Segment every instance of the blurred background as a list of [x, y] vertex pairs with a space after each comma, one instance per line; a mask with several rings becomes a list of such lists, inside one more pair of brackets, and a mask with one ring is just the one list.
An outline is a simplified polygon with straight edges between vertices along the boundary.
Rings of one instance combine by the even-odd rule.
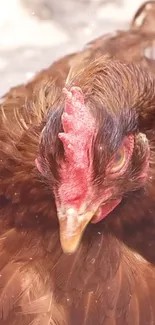
[[27, 82], [35, 73], [43, 68], [47, 67], [56, 59], [70, 52], [80, 49], [86, 43], [92, 39], [104, 33], [115, 31], [117, 29], [126, 29], [133, 15], [138, 8], [144, 1], [142, 0], [0, 0], [0, 96], [6, 92], [11, 87], [23, 82]]

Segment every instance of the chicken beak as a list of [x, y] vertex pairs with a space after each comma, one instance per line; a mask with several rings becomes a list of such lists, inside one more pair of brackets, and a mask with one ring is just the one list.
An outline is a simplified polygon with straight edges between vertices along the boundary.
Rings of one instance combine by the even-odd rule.
[[59, 215], [60, 233], [60, 240], [62, 248], [64, 252], [69, 254], [74, 253], [77, 249], [79, 245], [84, 231], [87, 225], [90, 221], [94, 215], [94, 211], [90, 211], [80, 215], [75, 209], [71, 208], [66, 211], [65, 215]]

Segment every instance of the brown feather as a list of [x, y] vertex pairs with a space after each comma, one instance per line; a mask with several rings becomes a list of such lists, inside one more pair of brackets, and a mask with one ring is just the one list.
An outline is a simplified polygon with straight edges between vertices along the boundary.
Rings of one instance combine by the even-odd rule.
[[[5, 325], [18, 324], [19, 320], [23, 324], [42, 324], [56, 324], [92, 324], [96, 322], [99, 324], [132, 324], [155, 324], [155, 292], [154, 288], [155, 284], [155, 275], [154, 268], [149, 265], [145, 260], [137, 258], [132, 252], [110, 234], [107, 229], [96, 226], [95, 232], [93, 226], [87, 230], [87, 234], [76, 256], [63, 255], [59, 243], [58, 234], [52, 231], [48, 231], [42, 236], [36, 231], [24, 234], [24, 238], [25, 255], [22, 249], [14, 250], [14, 255], [11, 265], [15, 270], [17, 264], [20, 271], [18, 277], [14, 276], [21, 285], [20, 289], [14, 281], [17, 292], [14, 298], [14, 309], [6, 310], [0, 298], [0, 311], [4, 311], [1, 324]], [[5, 266], [0, 269], [5, 275], [6, 279], [3, 284], [4, 288], [0, 290], [0, 297], [5, 293], [6, 301], [8, 306], [13, 293], [5, 283], [10, 282], [9, 263], [8, 261]], [[3, 246], [7, 248], [8, 256], [10, 262], [9, 248], [7, 242], [12, 233], [8, 232], [6, 237], [3, 238]], [[53, 239], [57, 244], [57, 256], [54, 255], [54, 248], [50, 252], [48, 247]], [[19, 233], [16, 233], [17, 243], [19, 242]], [[34, 252], [30, 251], [29, 247], [34, 247]], [[52, 271], [52, 278], [50, 275]]]

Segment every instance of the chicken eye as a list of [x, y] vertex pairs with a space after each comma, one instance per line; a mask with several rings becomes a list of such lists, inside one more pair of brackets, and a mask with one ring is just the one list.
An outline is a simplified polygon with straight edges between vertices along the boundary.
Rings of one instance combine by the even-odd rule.
[[112, 173], [114, 173], [120, 170], [124, 164], [125, 162], [125, 152], [124, 148], [120, 148], [115, 155], [113, 160], [113, 164], [111, 170]]

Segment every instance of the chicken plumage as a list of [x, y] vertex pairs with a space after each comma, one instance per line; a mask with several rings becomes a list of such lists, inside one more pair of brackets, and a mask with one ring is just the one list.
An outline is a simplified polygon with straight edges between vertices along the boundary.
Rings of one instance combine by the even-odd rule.
[[[51, 110], [51, 97], [49, 101], [49, 112], [44, 120], [41, 119], [42, 107], [38, 102], [31, 112], [40, 112], [30, 128], [19, 136], [17, 129], [10, 129], [7, 140], [8, 146], [3, 147], [2, 155], [3, 167], [2, 175], [3, 205], [2, 219], [3, 224], [1, 237], [0, 262], [1, 276], [0, 295], [1, 325], [17, 324], [76, 324], [122, 324], [155, 324], [155, 272], [154, 267], [128, 249], [114, 234], [111, 226], [112, 218], [115, 224], [119, 210], [99, 223], [88, 225], [79, 246], [74, 254], [69, 255], [62, 252], [59, 237], [59, 229], [54, 200], [55, 188], [59, 188], [59, 172], [65, 153], [62, 142], [62, 136], [58, 139], [58, 134], [63, 131], [61, 121], [65, 100], [63, 94], [59, 101], [55, 101]], [[82, 89], [85, 98], [86, 116], [90, 113], [93, 121], [98, 113], [101, 118], [96, 126], [96, 136], [94, 144], [94, 175], [100, 175], [100, 168], [105, 172], [105, 167], [114, 149], [118, 148], [126, 136], [134, 135], [134, 146], [132, 154], [132, 164], [128, 160], [127, 168], [121, 176], [119, 188], [117, 184], [117, 194], [128, 193], [125, 202], [130, 199], [129, 191], [135, 200], [131, 207], [134, 213], [141, 202], [144, 189], [136, 191], [142, 184], [140, 177], [143, 171], [150, 173], [146, 164], [148, 153], [148, 143], [141, 135], [144, 131], [143, 122], [149, 116], [145, 114], [146, 108], [153, 112], [155, 100], [154, 92], [155, 80], [151, 75], [131, 64], [127, 65], [112, 61], [102, 56], [92, 63], [88, 63], [84, 70], [79, 68], [79, 73], [72, 71], [72, 79], [68, 85], [68, 89], [75, 84]], [[110, 156], [105, 160], [104, 149], [99, 147], [104, 143], [109, 145], [107, 152]], [[115, 124], [115, 132], [114, 142], [109, 141], [114, 135], [110, 130], [111, 123]], [[98, 187], [100, 183], [104, 182], [102, 177], [94, 180], [93, 185]], [[42, 177], [35, 167], [34, 162], [37, 157]], [[150, 180], [145, 187], [145, 193], [152, 188]], [[153, 139], [147, 133], [150, 150]], [[18, 130], [25, 128], [22, 120]], [[136, 162], [138, 158], [141, 163], [136, 170]], [[97, 102], [101, 102], [97, 113], [96, 108]], [[20, 141], [12, 142], [16, 135]], [[3, 129], [7, 124], [7, 120], [4, 120]], [[127, 179], [126, 183], [122, 182], [125, 176]], [[38, 152], [38, 140], [41, 144]], [[149, 169], [154, 168], [150, 164]], [[133, 194], [132, 189], [136, 190]], [[82, 124], [86, 125], [84, 120]]]
[[[155, 1], [147, 1], [136, 13], [129, 30], [124, 32], [120, 31], [111, 35], [109, 34], [99, 38], [90, 43], [80, 52], [69, 55], [55, 62], [47, 69], [41, 72], [30, 82], [26, 85], [21, 85], [10, 90], [4, 97], [1, 105], [1, 109], [4, 114], [7, 121], [4, 131], [1, 130], [1, 142], [2, 150], [11, 143], [11, 160], [15, 153], [12, 153], [12, 140], [14, 151], [21, 135], [23, 140], [22, 148], [27, 156], [27, 163], [31, 154], [35, 157], [36, 147], [39, 139], [30, 133], [30, 137], [26, 131], [35, 129], [40, 130], [43, 117], [55, 101], [57, 102], [69, 71], [72, 71], [71, 67], [75, 67], [80, 62], [91, 61], [107, 52], [111, 59], [118, 59], [124, 62], [133, 62], [142, 66], [155, 73], [155, 65], [154, 61], [155, 55], [154, 49], [155, 35], [154, 17], [155, 5]], [[4, 207], [13, 210], [14, 220], [21, 222], [22, 218], [18, 211], [27, 204], [30, 212], [34, 215], [38, 214], [38, 209], [40, 217], [54, 213], [52, 208], [45, 204], [38, 206], [38, 201], [46, 201], [48, 191], [42, 190], [43, 186], [40, 186], [40, 182], [33, 171], [34, 167], [34, 161], [23, 166], [23, 171], [18, 165], [10, 167], [7, 158], [7, 162], [1, 164], [2, 175], [3, 183], [1, 187], [1, 212]], [[154, 239], [155, 235], [154, 226], [154, 206], [153, 202], [154, 192], [152, 189], [149, 197], [144, 195], [145, 200], [142, 205], [136, 205], [136, 214], [132, 212], [135, 199], [131, 198], [130, 206], [123, 201], [121, 205], [117, 207], [117, 212], [120, 207], [119, 216], [115, 217], [115, 223], [110, 213], [108, 219], [113, 221], [111, 227], [114, 228], [115, 234], [128, 245], [140, 253], [151, 262], [155, 263], [154, 244]], [[27, 185], [27, 193], [30, 187], [33, 194], [37, 190], [36, 204], [32, 205], [31, 194], [26, 198], [21, 189], [21, 177], [23, 183], [22, 187]], [[16, 191], [10, 188], [13, 176], [15, 172], [19, 174], [19, 188], [16, 183]], [[152, 115], [148, 113], [147, 127], [152, 129]], [[19, 203], [13, 192], [18, 193], [20, 190], [20, 198]], [[4, 169], [5, 163], [8, 165], [9, 173], [5, 174]], [[27, 174], [27, 171], [31, 172], [31, 180]], [[54, 211], [55, 211], [54, 197], [53, 199]], [[51, 84], [57, 86], [52, 88]], [[1, 120], [3, 115], [0, 115]], [[31, 142], [31, 147], [28, 143]], [[70, 72], [68, 78], [70, 78]]]
[[[155, 111], [155, 78], [151, 72], [154, 62], [140, 54], [145, 47], [152, 46], [155, 36], [153, 32], [145, 32], [131, 28], [129, 32], [119, 32], [114, 38], [104, 37], [97, 40], [80, 53], [61, 60], [62, 66], [61, 75], [56, 73], [60, 62], [53, 65], [48, 72], [41, 73], [30, 84], [12, 89], [5, 97], [1, 105], [0, 154], [0, 204], [0, 319], [2, 325], [12, 325], [81, 324], [90, 325], [95, 323], [103, 325], [121, 324], [150, 325], [155, 324], [155, 268], [144, 259], [128, 247], [130, 246], [154, 262], [154, 235], [155, 231], [154, 210], [155, 177], [154, 173]], [[89, 195], [91, 199], [89, 220], [80, 219], [80, 209], [82, 205], [82, 218], [86, 211]], [[111, 189], [109, 197], [105, 195], [107, 188]], [[66, 251], [75, 252], [70, 255], [64, 253], [62, 248]], [[103, 55], [107, 50], [109, 46], [108, 57]], [[110, 214], [109, 201], [113, 204]], [[72, 209], [70, 216], [67, 211], [68, 207]], [[118, 51], [114, 51], [118, 40]], [[61, 91], [65, 84], [66, 90]], [[79, 178], [82, 184], [79, 188]], [[117, 54], [121, 62], [117, 61]]]

